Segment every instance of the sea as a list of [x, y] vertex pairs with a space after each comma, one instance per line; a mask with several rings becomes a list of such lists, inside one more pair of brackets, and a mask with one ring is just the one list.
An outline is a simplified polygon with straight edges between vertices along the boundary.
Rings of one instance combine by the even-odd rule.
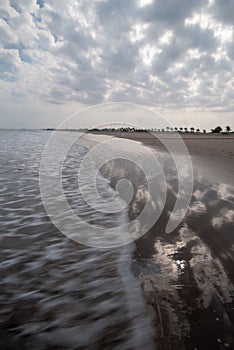
[[[42, 130], [0, 130], [0, 240], [0, 349], [124, 349], [215, 349], [234, 348], [234, 224], [234, 188], [226, 184], [210, 182], [199, 169], [195, 169], [192, 196], [184, 218], [172, 232], [166, 232], [166, 226], [178, 193], [178, 181], [171, 161], [163, 154], [158, 154], [159, 162], [164, 174], [162, 179], [158, 166], [150, 168], [150, 182], [158, 180], [156, 192], [159, 203], [151, 202], [150, 213], [154, 212], [157, 219], [146, 230], [135, 220], [149, 198], [149, 189], [145, 182], [143, 162], [135, 162], [142, 146], [139, 142], [125, 140], [124, 148], [116, 141], [115, 150], [122, 149], [116, 162], [111, 157], [110, 147], [103, 149], [86, 163], [87, 157], [100, 142], [100, 138], [93, 136], [80, 138], [75, 143], [74, 131], [59, 131], [59, 140], [53, 144], [53, 154], [48, 156], [48, 143], [54, 131]], [[100, 168], [96, 157], [99, 153], [107, 162]], [[108, 141], [108, 136], [102, 137], [101, 143]], [[64, 189], [62, 195], [57, 192], [58, 188]], [[149, 222], [147, 214], [142, 220]], [[56, 182], [59, 170], [60, 183]], [[123, 149], [127, 157], [123, 161]], [[64, 149], [68, 151], [61, 159]], [[89, 174], [95, 174], [95, 180]], [[63, 210], [69, 207], [71, 211]], [[63, 201], [66, 197], [65, 208]]]

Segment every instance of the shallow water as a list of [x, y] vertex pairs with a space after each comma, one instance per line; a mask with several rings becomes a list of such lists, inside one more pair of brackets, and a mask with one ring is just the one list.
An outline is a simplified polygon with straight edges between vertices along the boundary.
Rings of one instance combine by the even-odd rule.
[[[221, 183], [212, 183], [196, 168], [193, 196], [185, 218], [173, 232], [166, 234], [165, 229], [176, 199], [178, 186], [177, 175], [171, 160], [164, 154], [157, 154], [166, 178], [167, 193], [166, 204], [158, 221], [143, 237], [132, 243], [115, 249], [97, 249], [76, 243], [61, 233], [51, 222], [43, 206], [39, 186], [39, 168], [42, 151], [51, 133], [45, 131], [0, 131], [0, 156], [1, 160], [0, 179], [0, 233], [1, 254], [0, 275], [0, 299], [1, 349], [196, 349], [221, 349], [234, 347], [233, 325], [234, 321], [234, 188]], [[111, 229], [115, 236], [122, 224], [132, 220], [138, 215], [146, 201], [147, 186], [143, 174], [134, 164], [121, 160], [108, 162], [101, 170], [104, 177], [97, 175], [97, 189], [109, 203], [116, 201], [117, 195], [114, 189], [119, 179], [127, 178], [135, 185], [131, 204], [120, 212], [110, 214], [103, 212], [101, 202], [97, 202], [95, 210], [85, 202], [77, 185], [77, 170], [88, 150], [89, 143], [81, 142], [72, 147], [63, 164], [63, 187], [69, 204], [84, 221], [102, 228], [104, 235]], [[78, 237], [89, 236], [94, 239], [96, 230], [88, 232], [86, 226], [79, 222]], [[127, 151], [136, 155], [140, 153], [131, 141]], [[92, 187], [87, 183], [89, 199], [95, 200]], [[55, 173], [52, 161], [47, 174], [52, 177]], [[158, 191], [159, 209], [164, 196]], [[65, 139], [69, 138], [70, 132], [62, 132]], [[102, 237], [96, 237], [97, 246]], [[160, 175], [154, 174], [152, 182]]]
[[[0, 283], [1, 293], [0, 297], [1, 349], [100, 349], [122, 349], [153, 348], [153, 333], [139, 286], [131, 271], [132, 245], [112, 250], [92, 248], [75, 243], [59, 232], [50, 221], [41, 201], [38, 178], [38, 172], [41, 155], [50, 133], [39, 131], [2, 131], [0, 135], [1, 165], [0, 179], [1, 183], [1, 209], [0, 242], [2, 251], [0, 269], [1, 282]], [[73, 207], [78, 207], [88, 219], [92, 217], [95, 222], [101, 221], [104, 226], [116, 225], [117, 216], [106, 216], [95, 211], [87, 213], [79, 195], [73, 196], [74, 188], [71, 184], [74, 179], [74, 167], [86, 152], [85, 148], [79, 144], [71, 165], [71, 158], [67, 157], [64, 168], [64, 187]], [[99, 188], [105, 189], [108, 196], [115, 196], [106, 181], [99, 176]], [[78, 230], [82, 230], [81, 224]]]

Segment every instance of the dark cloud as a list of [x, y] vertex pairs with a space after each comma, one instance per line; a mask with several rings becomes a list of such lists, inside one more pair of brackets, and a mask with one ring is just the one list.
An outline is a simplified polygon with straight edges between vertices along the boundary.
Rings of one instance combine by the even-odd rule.
[[214, 15], [216, 19], [221, 21], [226, 24], [234, 25], [234, 5], [233, 0], [224, 0], [226, 1], [220, 0], [215, 0], [214, 6], [213, 7]]
[[112, 0], [108, 1], [101, 1], [96, 3], [95, 10], [100, 26], [105, 29], [109, 29], [109, 33], [104, 34], [110, 34], [114, 36], [114, 37], [118, 37], [125, 33], [126, 34], [129, 30], [132, 24], [137, 20], [136, 15], [137, 17], [138, 9], [137, 2], [133, 0], [126, 1], [126, 0]]
[[177, 25], [183, 23], [185, 19], [191, 16], [196, 9], [199, 9], [207, 3], [203, 0], [191, 0], [187, 1], [183, 0], [155, 0], [149, 5], [145, 7], [142, 11], [142, 19], [147, 22], [159, 22], [166, 24], [167, 28], [173, 28]]
[[216, 50], [218, 45], [218, 41], [214, 36], [214, 32], [210, 29], [202, 29], [197, 23], [196, 25], [190, 26], [185, 29], [186, 28], [180, 28], [180, 31], [177, 31], [177, 33], [184, 46], [191, 49], [197, 48], [201, 50], [201, 51], [205, 51], [207, 52], [212, 50]]

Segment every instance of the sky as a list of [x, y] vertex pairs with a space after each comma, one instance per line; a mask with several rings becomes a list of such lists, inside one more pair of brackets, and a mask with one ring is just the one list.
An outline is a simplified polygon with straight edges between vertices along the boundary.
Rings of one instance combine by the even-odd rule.
[[[0, 77], [1, 99], [0, 128], [32, 128], [55, 127], [70, 115], [85, 108], [108, 102], [120, 102], [143, 105], [162, 116], [173, 126], [183, 127], [208, 128], [230, 125], [234, 130], [234, 0], [68, 0], [64, 1], [52, 0], [0, 0]], [[79, 127], [90, 127], [95, 124], [108, 122], [108, 113], [102, 115], [99, 107], [93, 121], [83, 112], [77, 119]], [[141, 123], [147, 127], [157, 127], [157, 115], [153, 118], [146, 115], [142, 115]], [[126, 122], [134, 122], [132, 115], [125, 113]]]

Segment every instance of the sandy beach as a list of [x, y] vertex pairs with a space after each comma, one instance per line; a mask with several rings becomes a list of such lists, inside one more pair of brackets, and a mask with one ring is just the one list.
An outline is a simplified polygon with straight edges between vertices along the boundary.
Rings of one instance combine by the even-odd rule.
[[[183, 140], [191, 157], [194, 167], [199, 167], [205, 176], [209, 177], [211, 181], [226, 183], [234, 187], [234, 134], [203, 134], [181, 133], [180, 136]], [[153, 147], [161, 151], [166, 151], [165, 147], [162, 144], [159, 139], [171, 140], [176, 145], [178, 141], [174, 133], [132, 132], [108, 132], [106, 135], [129, 139], [142, 142], [145, 146]], [[100, 134], [99, 132], [94, 134]]]
[[[170, 162], [165, 162], [164, 172], [168, 178], [168, 191], [166, 205], [157, 223], [141, 238], [136, 241], [136, 247], [133, 259], [132, 269], [140, 283], [147, 307], [156, 331], [156, 343], [159, 349], [222, 349], [234, 347], [234, 275], [233, 271], [234, 251], [233, 223], [234, 213], [234, 183], [233, 179], [234, 167], [234, 137], [230, 135], [198, 135], [184, 134], [182, 137], [191, 157], [194, 170], [194, 189], [189, 209], [185, 217], [177, 228], [169, 234], [164, 233], [169, 216], [176, 199], [177, 179]], [[163, 153], [167, 151], [157, 137], [168, 139], [177, 146], [178, 140], [170, 134], [153, 135], [149, 133], [112, 133], [107, 133], [107, 135], [139, 141]]]

